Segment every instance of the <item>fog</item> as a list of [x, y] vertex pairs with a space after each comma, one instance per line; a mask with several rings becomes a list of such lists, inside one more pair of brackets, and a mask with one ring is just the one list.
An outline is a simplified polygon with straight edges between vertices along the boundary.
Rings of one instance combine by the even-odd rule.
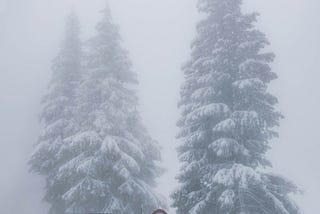
[[[83, 40], [94, 34], [94, 26], [99, 17], [99, 12], [105, 5], [105, 0], [0, 0], [0, 174], [0, 213], [23, 213], [30, 214], [45, 213], [47, 206], [42, 200], [42, 188], [44, 184], [41, 178], [28, 172], [27, 162], [39, 132], [38, 121], [38, 114], [40, 110], [40, 98], [45, 92], [50, 75], [50, 64], [57, 51], [63, 31], [65, 17], [72, 9], [77, 12], [81, 20]], [[295, 197], [302, 210], [302, 213], [311, 214], [317, 213], [318, 193], [320, 189], [320, 155], [320, 133], [318, 129], [320, 122], [320, 86], [319, 81], [320, 55], [318, 51], [320, 44], [320, 2], [316, 0], [247, 0], [244, 9], [250, 11], [256, 11], [260, 13], [258, 28], [266, 34], [271, 43], [271, 49], [277, 56], [273, 68], [280, 78], [272, 84], [271, 90], [279, 97], [280, 103], [279, 108], [286, 117], [281, 123], [280, 138], [274, 141], [269, 155], [274, 165], [274, 170], [290, 178], [303, 190], [305, 194]], [[162, 145], [163, 165], [168, 170], [158, 182], [158, 190], [168, 197], [176, 185], [175, 177], [179, 168], [175, 150], [178, 144], [175, 137], [178, 131], [175, 124], [180, 115], [176, 105], [179, 98], [179, 90], [183, 77], [181, 66], [188, 58], [190, 43], [195, 36], [195, 26], [199, 18], [196, 8], [196, 0], [163, 0], [159, 1], [141, 0], [109, 0], [115, 22], [119, 24], [125, 48], [129, 50], [134, 70], [139, 76], [139, 87], [140, 109], [145, 124], [150, 134]]]

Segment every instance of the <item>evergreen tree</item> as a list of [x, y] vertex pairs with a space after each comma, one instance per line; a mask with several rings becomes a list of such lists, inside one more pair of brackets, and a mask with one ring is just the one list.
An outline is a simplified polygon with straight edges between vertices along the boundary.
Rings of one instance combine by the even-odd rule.
[[31, 170], [42, 175], [46, 178], [46, 192], [45, 199], [50, 205], [50, 213], [55, 214], [60, 214], [64, 213], [64, 208], [65, 204], [62, 197], [68, 185], [56, 177], [59, 171], [59, 168], [69, 160], [69, 155], [63, 152], [63, 147], [65, 147], [65, 140], [76, 133], [78, 129], [77, 115], [76, 110], [76, 89], [80, 82], [81, 58], [81, 44], [79, 36], [80, 30], [79, 24], [76, 15], [72, 14], [68, 17], [66, 26], [65, 37], [62, 43], [58, 56], [54, 59], [52, 67], [53, 73], [49, 88], [49, 92], [44, 97], [42, 102], [43, 108], [40, 119], [43, 126], [43, 130], [34, 149], [34, 152], [30, 160]]
[[271, 71], [270, 63], [274, 60], [274, 54], [265, 51], [265, 47], [269, 44], [264, 34], [255, 29], [254, 24], [256, 20], [257, 14], [244, 14], [241, 10], [242, 0], [199, 0], [199, 11], [206, 14], [205, 18], [198, 24], [197, 29], [198, 35], [192, 45], [192, 51], [191, 58], [184, 67], [185, 81], [181, 91], [181, 101], [179, 105], [182, 110], [182, 115], [178, 125], [181, 129], [178, 137], [183, 140], [183, 144], [179, 147], [179, 157], [183, 165], [178, 179], [181, 185], [173, 195], [174, 203], [178, 214], [299, 214], [298, 207], [289, 199], [289, 194], [297, 191], [296, 186], [280, 176], [266, 172], [271, 163], [266, 159], [265, 155], [269, 148], [269, 141], [278, 136], [274, 130], [282, 116], [274, 107], [278, 102], [277, 98], [268, 92], [268, 84], [277, 78], [276, 74]]
[[67, 212], [79, 212], [83, 213], [92, 212], [131, 214], [141, 213], [141, 207], [146, 213], [164, 204], [162, 200], [152, 189], [155, 184], [155, 179], [161, 174], [162, 170], [157, 164], [160, 159], [160, 152], [158, 144], [150, 137], [141, 123], [141, 119], [137, 110], [138, 101], [135, 90], [137, 79], [131, 69], [131, 65], [126, 52], [122, 47], [118, 28], [113, 22], [109, 10], [105, 9], [103, 13], [103, 17], [96, 27], [97, 35], [88, 42], [83, 80], [80, 86], [77, 102], [81, 128], [78, 133], [66, 140], [68, 146], [64, 152], [70, 154], [70, 160], [59, 169], [58, 179], [70, 184], [70, 188], [64, 193], [63, 198], [67, 205]]

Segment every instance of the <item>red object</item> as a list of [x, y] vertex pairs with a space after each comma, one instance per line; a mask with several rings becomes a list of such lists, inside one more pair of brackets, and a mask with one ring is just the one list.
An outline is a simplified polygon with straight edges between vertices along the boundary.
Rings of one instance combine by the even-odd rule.
[[153, 214], [167, 214], [164, 210], [160, 209], [157, 210], [152, 213]]

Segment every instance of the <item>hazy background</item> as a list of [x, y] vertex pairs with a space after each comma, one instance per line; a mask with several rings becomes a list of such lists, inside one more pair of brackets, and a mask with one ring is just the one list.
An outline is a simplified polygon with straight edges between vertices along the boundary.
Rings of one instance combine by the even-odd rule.
[[[44, 214], [47, 206], [41, 201], [43, 182], [41, 178], [28, 173], [27, 161], [38, 133], [37, 117], [40, 109], [40, 97], [45, 91], [50, 75], [50, 62], [56, 53], [63, 31], [65, 15], [74, 8], [79, 14], [82, 24], [83, 39], [94, 33], [94, 25], [99, 17], [99, 11], [106, 5], [104, 0], [0, 0], [0, 213]], [[246, 0], [245, 10], [261, 12], [258, 27], [266, 33], [272, 45], [271, 49], [278, 55], [273, 67], [280, 77], [272, 86], [272, 90], [280, 99], [279, 107], [286, 117], [280, 129], [280, 139], [275, 142], [269, 156], [272, 160], [276, 171], [295, 181], [306, 193], [296, 198], [304, 214], [313, 214], [318, 213], [320, 185], [320, 141], [320, 133], [318, 129], [320, 122], [320, 86], [319, 82], [320, 74], [320, 4], [319, 0]], [[120, 27], [125, 47], [129, 50], [134, 69], [139, 75], [141, 112], [146, 126], [154, 138], [160, 142], [163, 148], [163, 165], [169, 170], [159, 181], [159, 191], [167, 196], [173, 191], [176, 184], [174, 177], [179, 169], [174, 148], [179, 144], [175, 138], [177, 131], [175, 124], [180, 114], [176, 106], [179, 96], [179, 89], [183, 76], [180, 70], [181, 64], [188, 59], [190, 42], [195, 37], [195, 25], [199, 17], [196, 10], [196, 0], [110, 0], [113, 16]]]

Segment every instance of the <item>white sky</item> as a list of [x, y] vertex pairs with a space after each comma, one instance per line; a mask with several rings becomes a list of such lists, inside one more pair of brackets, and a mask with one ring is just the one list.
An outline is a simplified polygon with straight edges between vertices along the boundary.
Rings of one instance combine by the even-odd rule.
[[[8, 0], [6, 10], [1, 13], [5, 0], [0, 0], [0, 149], [0, 207], [3, 213], [19, 212], [29, 214], [43, 213], [44, 207], [41, 203], [41, 179], [28, 173], [26, 162], [37, 133], [37, 116], [41, 96], [44, 92], [50, 73], [50, 61], [56, 52], [63, 30], [65, 14], [72, 8], [72, 0]], [[320, 56], [318, 52], [320, 44], [320, 2], [316, 0], [247, 0], [246, 9], [261, 12], [258, 28], [268, 35], [271, 43], [271, 49], [278, 55], [273, 67], [280, 77], [272, 86], [272, 90], [279, 97], [280, 103], [279, 107], [286, 117], [280, 129], [280, 139], [276, 141], [270, 154], [276, 171], [295, 181], [306, 193], [302, 196], [296, 197], [304, 213], [309, 214], [317, 213], [320, 173], [319, 158], [320, 150], [318, 124], [320, 124], [320, 89], [319, 80]], [[188, 58], [190, 41], [195, 37], [195, 25], [198, 18], [195, 6], [195, 0], [110, 0], [114, 19], [119, 24], [126, 48], [130, 51], [130, 56], [134, 65], [134, 69], [139, 75], [141, 112], [145, 123], [152, 136], [162, 144], [164, 165], [169, 170], [159, 181], [159, 191], [166, 195], [172, 192], [176, 184], [174, 177], [179, 169], [174, 149], [178, 143], [175, 138], [178, 131], [175, 125], [179, 117], [177, 106], [182, 75], [180, 67]], [[83, 33], [85, 38], [93, 33], [93, 26], [97, 19], [99, 8], [103, 8], [104, 0], [73, 0], [83, 24]]]

